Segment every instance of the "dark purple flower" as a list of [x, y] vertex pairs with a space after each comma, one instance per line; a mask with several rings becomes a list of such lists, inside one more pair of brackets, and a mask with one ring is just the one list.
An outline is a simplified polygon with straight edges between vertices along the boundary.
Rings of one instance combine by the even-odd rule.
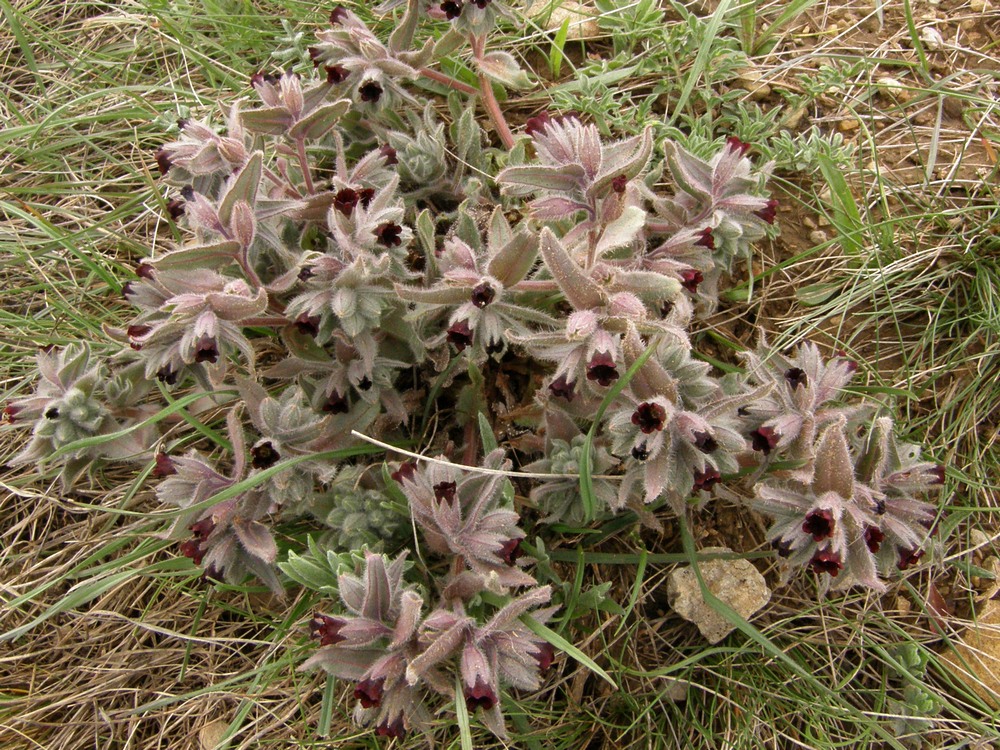
[[399, 246], [403, 243], [401, 239], [402, 227], [392, 222], [387, 222], [380, 225], [373, 231], [376, 236], [378, 244], [387, 248], [395, 246]]
[[917, 564], [924, 554], [924, 550], [920, 549], [901, 549], [899, 552], [899, 558], [897, 562], [897, 569], [904, 571]]
[[696, 270], [691, 269], [680, 272], [681, 282], [681, 286], [691, 293], [693, 294], [697, 293], [698, 287], [704, 280], [703, 274]]
[[774, 539], [771, 544], [772, 548], [775, 549], [779, 557], [786, 558], [792, 555], [791, 541], [783, 539]]
[[635, 446], [631, 450], [631, 454], [634, 459], [641, 462], [647, 460], [649, 456], [649, 452], [647, 448], [647, 444], [644, 442]]
[[875, 501], [874, 512], [876, 515], [880, 516], [885, 514], [887, 509], [886, 504], [884, 500], [879, 499]]
[[340, 633], [346, 622], [340, 619], [317, 613], [310, 623], [310, 636], [315, 639], [319, 640], [321, 646], [334, 645], [346, 639]]
[[710, 250], [714, 250], [716, 246], [713, 234], [713, 231], [711, 227], [705, 227], [700, 233], [700, 237], [693, 245], [704, 247]]
[[815, 542], [819, 542], [832, 536], [834, 532], [835, 522], [831, 511], [823, 509], [811, 511], [806, 517], [802, 525], [802, 531], [811, 536]]
[[299, 272], [297, 276], [300, 281], [306, 281], [314, 276], [315, 274], [314, 270], [309, 266], [304, 266]]
[[350, 188], [345, 188], [340, 190], [334, 195], [333, 206], [345, 216], [350, 216], [359, 201], [359, 197], [357, 192]]
[[472, 687], [466, 686], [464, 692], [467, 707], [470, 712], [475, 710], [480, 707], [487, 711], [493, 708], [497, 701], [497, 696], [490, 685], [477, 676], [475, 684]]
[[322, 52], [318, 47], [312, 46], [307, 48], [308, 55], [314, 66], [314, 67], [318, 67], [321, 62]]
[[334, 390], [329, 395], [320, 409], [324, 412], [334, 414], [348, 413], [349, 409], [349, 405], [345, 396]]
[[840, 554], [827, 550], [819, 550], [813, 557], [810, 562], [814, 573], [818, 575], [822, 573], [826, 573], [836, 578], [843, 566]]
[[522, 540], [518, 539], [510, 539], [503, 543], [500, 550], [495, 554], [508, 565], [513, 566], [516, 562], [524, 553], [520, 546]]
[[525, 133], [531, 137], [536, 133], [543, 133], [549, 124], [553, 122], [553, 118], [546, 112], [544, 111], [537, 116], [527, 119], [525, 127]]
[[733, 150], [738, 151], [740, 156], [744, 156], [751, 148], [750, 144], [742, 141], [738, 138], [734, 136], [728, 137], [726, 142], [728, 147]]
[[149, 264], [145, 263], [141, 263], [136, 266], [135, 272], [139, 278], [151, 280], [155, 277], [155, 269]]
[[195, 348], [194, 359], [195, 363], [201, 363], [206, 362], [215, 363], [218, 361], [219, 353], [217, 344], [214, 338], [204, 333], [198, 341]]
[[161, 175], [165, 176], [170, 170], [172, 166], [172, 163], [169, 152], [163, 148], [159, 148], [156, 152], [154, 157]]
[[216, 525], [211, 515], [209, 515], [188, 527], [196, 536], [198, 540], [202, 542], [206, 541], [215, 529]]
[[192, 560], [193, 564], [197, 566], [201, 564], [205, 553], [201, 548], [200, 541], [193, 539], [181, 543], [179, 550], [182, 555]]
[[360, 701], [363, 708], [371, 708], [379, 706], [383, 697], [384, 685], [384, 678], [374, 679], [369, 678], [359, 682], [355, 688], [354, 693], [354, 697]]
[[768, 224], [773, 224], [776, 217], [776, 209], [779, 202], [775, 199], [769, 199], [764, 208], [754, 212], [756, 216], [764, 221]]
[[491, 339], [487, 344], [485, 348], [487, 354], [492, 355], [501, 353], [504, 348], [504, 343], [501, 337], [497, 339]]
[[663, 301], [660, 307], [660, 314], [661, 318], [665, 319], [674, 309], [674, 305], [673, 301], [667, 300]]
[[412, 481], [415, 475], [417, 466], [414, 462], [403, 462], [398, 469], [390, 474], [391, 479], [403, 485], [404, 480]]
[[718, 444], [715, 438], [708, 432], [693, 432], [694, 444], [702, 453], [709, 454], [718, 449]]
[[171, 365], [167, 364], [159, 369], [156, 374], [156, 378], [167, 385], [174, 385], [177, 381], [178, 377], [178, 373], [173, 369]]
[[403, 739], [406, 734], [406, 730], [403, 719], [403, 714], [398, 714], [395, 719], [390, 722], [387, 718], [375, 728], [375, 735], [392, 738]]
[[332, 84], [340, 84], [347, 80], [350, 74], [345, 68], [339, 65], [330, 65], [324, 67], [327, 77], [327, 83]]
[[870, 551], [874, 554], [878, 552], [885, 537], [884, 533], [877, 527], [873, 526], [870, 526], [865, 529], [864, 538], [866, 545]]
[[548, 387], [553, 396], [563, 398], [569, 402], [572, 401], [575, 395], [575, 383], [568, 381], [566, 374], [562, 374], [551, 382]]
[[375, 81], [367, 81], [362, 83], [358, 90], [361, 100], [368, 103], [377, 103], [380, 99], [383, 93], [382, 87]]
[[273, 75], [262, 72], [258, 72], [251, 75], [250, 80], [250, 84], [252, 88], [256, 89], [265, 83], [273, 85], [277, 84], [279, 80], [278, 77]]
[[439, 5], [441, 10], [449, 21], [459, 17], [462, 11], [462, 4], [453, 0], [446, 0]]
[[666, 418], [666, 409], [661, 405], [650, 402], [645, 402], [640, 404], [631, 417], [632, 424], [638, 426], [643, 434], [648, 434], [662, 430], [665, 424]]
[[357, 389], [361, 391], [367, 391], [371, 388], [373, 384], [370, 378], [366, 375], [361, 378], [357, 384]]
[[492, 0], [472, 0], [473, 4], [477, 6], [480, 10], [484, 10], [488, 6]]
[[202, 575], [202, 581], [209, 581], [217, 583], [224, 583], [224, 577], [222, 569], [221, 569], [214, 564], [210, 564], [204, 571]]
[[538, 665], [539, 671], [543, 673], [547, 671], [554, 661], [555, 655], [555, 650], [551, 643], [547, 642], [543, 642], [537, 646], [537, 650], [534, 657]]
[[0, 416], [0, 421], [5, 421], [9, 423], [14, 423], [16, 419], [16, 415], [22, 410], [13, 404], [6, 404], [4, 407]]
[[265, 469], [275, 464], [282, 457], [269, 440], [253, 447], [250, 451], [252, 458], [252, 466], [257, 469]]
[[472, 293], [471, 300], [474, 306], [481, 309], [487, 306], [495, 299], [496, 293], [495, 289], [487, 282], [482, 282], [473, 288]]
[[787, 370], [784, 374], [784, 376], [793, 390], [794, 390], [800, 386], [807, 387], [808, 383], [808, 379], [806, 373], [800, 368], [794, 367]]
[[387, 166], [392, 166], [398, 164], [398, 160], [397, 151], [389, 144], [382, 144], [379, 149], [379, 153], [384, 157]]
[[142, 345], [134, 340], [147, 334], [152, 330], [151, 326], [142, 324], [134, 324], [127, 327], [127, 336], [131, 339], [130, 346], [133, 350], [139, 351], [142, 347]]
[[56, 407], [51, 407], [44, 412], [44, 418], [51, 420], [57, 420], [60, 415], [59, 409]]
[[330, 13], [329, 20], [330, 24], [334, 26], [341, 25], [348, 15], [348, 11], [343, 7], [338, 5], [333, 8]]
[[453, 324], [447, 331], [447, 340], [455, 346], [459, 352], [463, 351], [468, 346], [472, 344], [473, 340], [473, 333], [469, 325], [467, 320], [462, 320]]
[[610, 354], [606, 352], [597, 352], [586, 366], [588, 380], [595, 381], [601, 386], [606, 387], [619, 377], [615, 364]]
[[318, 334], [319, 330], [320, 318], [317, 316], [311, 316], [306, 313], [301, 313], [294, 322], [295, 328], [302, 334], [314, 337]]
[[155, 465], [152, 474], [155, 478], [163, 478], [177, 473], [174, 463], [166, 453], [158, 452], [155, 457]]
[[932, 478], [932, 484], [943, 484], [945, 480], [945, 467], [942, 465], [937, 465], [927, 471], [927, 472]]
[[185, 212], [185, 206], [186, 202], [181, 198], [176, 197], [169, 200], [166, 205], [167, 212], [174, 221], [178, 220]]
[[375, 190], [372, 188], [362, 188], [357, 191], [362, 207], [367, 208], [375, 194]]
[[772, 428], [764, 426], [752, 431], [749, 435], [752, 441], [752, 449], [756, 451], [760, 451], [767, 455], [775, 448], [780, 438], [779, 434]]
[[619, 194], [623, 194], [627, 188], [628, 178], [624, 173], [614, 177], [611, 183], [612, 189]]
[[439, 503], [447, 503], [449, 506], [453, 504], [455, 499], [457, 486], [455, 482], [443, 482], [436, 483], [433, 487], [435, 498]]
[[722, 479], [719, 470], [707, 465], [705, 471], [696, 471], [694, 475], [694, 490], [709, 490]]

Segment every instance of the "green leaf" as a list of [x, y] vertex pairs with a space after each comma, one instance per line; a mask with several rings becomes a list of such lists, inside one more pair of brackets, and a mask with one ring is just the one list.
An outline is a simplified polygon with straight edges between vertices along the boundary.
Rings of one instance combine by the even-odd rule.
[[522, 623], [531, 631], [548, 642], [555, 648], [562, 651], [610, 684], [613, 689], [618, 690], [618, 686], [611, 676], [578, 648], [557, 633], [535, 619], [529, 615], [525, 615], [520, 618]]
[[571, 17], [567, 16], [562, 23], [553, 40], [549, 58], [550, 69], [554, 78], [559, 76], [564, 55], [563, 53], [567, 39], [569, 30]]

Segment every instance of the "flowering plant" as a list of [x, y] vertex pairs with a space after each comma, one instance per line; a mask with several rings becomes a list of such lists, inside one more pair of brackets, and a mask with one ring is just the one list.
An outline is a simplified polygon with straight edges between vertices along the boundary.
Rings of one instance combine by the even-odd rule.
[[[181, 552], [211, 578], [237, 584], [251, 574], [281, 595], [289, 577], [339, 598], [310, 622], [320, 648], [304, 664], [354, 683], [357, 722], [389, 737], [427, 729], [437, 695], [464, 701], [501, 738], [505, 733], [500, 697], [505, 689], [535, 689], [554, 655], [544, 624], [559, 607], [551, 587], [540, 585], [521, 543], [550, 523], [586, 525], [598, 516], [631, 509], [651, 524], [661, 507], [683, 517], [750, 472], [758, 479], [749, 504], [775, 520], [767, 536], [792, 569], [806, 566], [828, 583], [884, 589], [883, 577], [920, 561], [936, 509], [924, 496], [943, 480], [943, 470], [897, 440], [893, 421], [844, 391], [858, 366], [806, 342], [786, 356], [765, 345], [746, 355], [745, 376], [718, 378], [691, 345], [691, 321], [715, 308], [719, 285], [775, 222], [777, 205], [764, 188], [771, 165], [754, 166], [750, 145], [730, 136], [706, 162], [674, 142], [656, 143], [652, 127], [623, 140], [608, 140], [578, 116], [541, 113], [516, 134], [507, 124], [492, 87], [531, 85], [510, 54], [485, 49], [495, 19], [514, 16], [499, 0], [430, 4], [413, 0], [386, 44], [354, 14], [338, 7], [310, 53], [317, 75], [255, 73], [249, 83], [259, 103], [230, 106], [223, 126], [191, 120], [154, 156], [185, 242], [141, 263], [122, 291], [135, 313], [126, 327], [106, 331], [121, 351], [104, 363], [83, 343], [39, 355], [36, 393], [11, 400], [3, 412], [12, 424], [32, 428], [27, 446], [12, 460], [60, 465], [66, 488], [99, 461], [127, 459], [152, 463], [158, 501], [174, 508], [173, 535]], [[191, 391], [185, 404], [207, 421], [224, 412], [231, 466], [177, 438], [172, 410], [159, 410], [153, 397]], [[325, 529], [309, 558], [279, 551], [273, 524], [307, 517]], [[473, 52], [478, 89], [428, 66], [465, 40]], [[393, 471], [362, 459], [361, 439], [421, 448]], [[450, 87], [448, 128], [429, 103], [427, 85]], [[450, 24], [438, 41], [415, 44], [415, 30], [424, 21]], [[498, 141], [492, 143], [462, 94], [482, 101]], [[516, 421], [527, 434], [501, 449], [493, 430]], [[407, 544], [427, 552], [417, 571], [408, 567]], [[514, 451], [526, 469], [513, 471]]]

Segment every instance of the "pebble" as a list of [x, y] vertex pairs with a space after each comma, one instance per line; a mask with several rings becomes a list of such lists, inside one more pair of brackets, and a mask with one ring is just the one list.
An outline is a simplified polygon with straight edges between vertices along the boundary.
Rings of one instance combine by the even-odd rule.
[[[764, 578], [749, 561], [740, 559], [727, 560], [712, 560], [699, 563], [699, 568], [708, 590], [746, 619], [770, 602], [771, 593]], [[691, 567], [677, 567], [670, 575], [667, 585], [667, 594], [671, 607], [683, 618], [696, 624], [702, 635], [711, 643], [717, 643], [734, 630], [735, 626], [716, 612], [703, 598], [697, 577]], [[733, 553], [730, 549], [722, 547], [703, 548], [702, 553]]]

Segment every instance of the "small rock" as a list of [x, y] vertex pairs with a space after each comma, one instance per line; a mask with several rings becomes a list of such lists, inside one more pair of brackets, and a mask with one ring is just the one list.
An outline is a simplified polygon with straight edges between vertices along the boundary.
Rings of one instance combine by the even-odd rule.
[[560, 29], [565, 21], [569, 19], [567, 34], [567, 40], [577, 40], [598, 37], [600, 33], [596, 17], [596, 9], [572, 0], [534, 0], [527, 9], [527, 15], [531, 18], [538, 20], [547, 31], [556, 31]]
[[838, 129], [843, 132], [852, 132], [856, 130], [860, 127], [860, 123], [852, 117], [848, 117], [839, 122]]
[[[712, 560], [700, 563], [699, 568], [709, 591], [745, 618], [750, 617], [768, 603], [771, 595], [764, 578], [749, 561], [738, 559], [728, 560]], [[667, 587], [667, 596], [672, 608], [683, 618], [695, 623], [703, 636], [711, 643], [717, 643], [736, 628], [705, 602], [695, 572], [689, 567], [679, 567], [671, 573]], [[730, 549], [722, 547], [703, 548], [702, 553], [733, 553]]]
[[931, 26], [925, 26], [920, 33], [920, 40], [928, 50], [934, 51], [938, 51], [942, 49], [944, 45], [944, 40], [940, 32], [935, 28]]
[[912, 97], [911, 93], [906, 86], [902, 82], [895, 78], [884, 76], [878, 79], [876, 83], [883, 94], [902, 103], [907, 102]]
[[970, 0], [969, 5], [971, 11], [975, 13], [987, 13], [991, 8], [990, 0]]
[[226, 733], [229, 726], [229, 722], [221, 718], [209, 722], [202, 726], [198, 733], [199, 743], [201, 750], [215, 750], [221, 743]]
[[754, 67], [747, 67], [736, 72], [736, 85], [740, 88], [746, 89], [749, 93], [751, 99], [758, 100], [766, 98], [771, 93], [771, 87], [764, 81], [764, 77], [760, 71]]
[[816, 230], [809, 232], [809, 240], [814, 245], [821, 245], [826, 243], [829, 239], [826, 233], [822, 230]]

